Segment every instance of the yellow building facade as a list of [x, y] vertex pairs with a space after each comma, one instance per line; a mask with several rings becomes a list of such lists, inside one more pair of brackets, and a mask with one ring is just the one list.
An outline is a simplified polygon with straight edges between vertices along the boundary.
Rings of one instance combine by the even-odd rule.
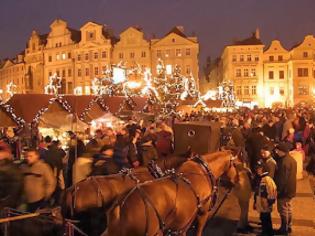
[[[58, 92], [61, 94], [91, 94], [92, 81], [103, 76], [104, 71], [112, 65], [120, 64], [128, 69], [141, 67], [143, 71], [146, 68], [150, 68], [153, 75], [156, 75], [156, 66], [160, 59], [165, 60], [164, 64], [173, 69], [177, 66], [180, 68], [183, 75], [191, 75], [198, 81], [199, 65], [198, 61], [199, 49], [199, 45], [196, 37], [189, 37], [184, 34], [182, 27], [176, 27], [165, 36], [159, 39], [146, 39], [145, 34], [137, 27], [130, 27], [121, 33], [119, 39], [115, 38], [106, 26], [93, 22], [88, 22], [81, 27], [79, 31], [69, 27], [66, 21], [57, 18], [50, 26], [50, 33], [42, 35], [35, 31], [32, 32], [25, 49], [24, 53], [18, 64], [9, 59], [2, 64], [0, 70], [0, 82], [1, 88], [5, 93], [5, 86], [11, 81], [15, 81], [20, 93], [44, 93], [50, 77], [56, 75], [61, 78], [61, 87]], [[23, 84], [20, 72], [10, 67], [23, 67]]]
[[229, 81], [233, 82], [236, 100], [242, 103], [253, 103], [263, 107], [271, 107], [276, 105], [287, 106], [292, 106], [301, 102], [307, 102], [314, 101], [315, 89], [315, 39], [313, 35], [307, 35], [301, 43], [295, 46], [290, 51], [284, 48], [279, 40], [273, 40], [267, 49], [259, 39], [259, 31], [256, 31], [250, 38], [236, 42], [232, 45], [226, 46], [221, 57], [223, 65], [222, 69], [223, 77], [223, 81]]

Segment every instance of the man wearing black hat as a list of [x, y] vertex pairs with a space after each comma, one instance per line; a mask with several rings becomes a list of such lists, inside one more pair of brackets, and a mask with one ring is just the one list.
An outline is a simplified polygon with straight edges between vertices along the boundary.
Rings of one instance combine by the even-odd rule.
[[279, 158], [278, 163], [278, 167], [275, 176], [275, 182], [277, 186], [278, 192], [277, 201], [278, 211], [280, 215], [281, 219], [281, 228], [274, 233], [278, 234], [285, 235], [292, 232], [292, 210], [291, 203], [292, 199], [296, 194], [296, 184], [297, 164], [295, 160], [289, 155], [289, 149], [288, 145], [284, 143], [280, 143], [275, 149], [276, 153]]

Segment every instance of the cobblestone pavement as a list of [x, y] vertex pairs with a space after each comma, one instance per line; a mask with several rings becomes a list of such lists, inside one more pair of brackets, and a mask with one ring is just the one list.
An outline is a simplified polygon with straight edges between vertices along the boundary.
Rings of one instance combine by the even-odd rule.
[[[293, 232], [291, 236], [315, 236], [315, 200], [310, 188], [308, 179], [306, 176], [303, 180], [299, 180], [297, 186], [297, 195], [293, 202]], [[234, 235], [241, 236], [241, 234], [235, 234], [237, 223], [238, 218], [240, 211], [237, 202], [236, 198], [232, 192], [226, 200], [222, 206], [219, 210], [214, 218], [210, 219], [204, 232], [204, 236], [230, 236]], [[249, 215], [251, 224], [255, 229], [254, 233], [246, 235], [252, 236], [256, 235], [260, 232], [258, 223], [259, 221], [259, 214], [252, 209], [253, 203], [251, 200], [250, 210]], [[275, 205], [275, 207], [272, 215], [273, 219], [273, 224], [275, 229], [279, 228], [280, 224], [280, 219]], [[188, 236], [193, 236], [192, 231]], [[223, 195], [221, 193], [221, 198]]]

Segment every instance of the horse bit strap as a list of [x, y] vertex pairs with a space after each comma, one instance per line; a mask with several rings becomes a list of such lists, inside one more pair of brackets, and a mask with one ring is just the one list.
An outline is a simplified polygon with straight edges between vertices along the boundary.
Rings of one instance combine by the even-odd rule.
[[210, 197], [211, 200], [210, 205], [208, 211], [211, 211], [214, 207], [216, 203], [218, 195], [218, 182], [210, 169], [207, 162], [205, 162], [203, 158], [199, 155], [197, 155], [193, 157], [192, 160], [193, 161], [201, 165], [206, 172], [209, 179], [211, 183], [211, 189], [212, 189]]

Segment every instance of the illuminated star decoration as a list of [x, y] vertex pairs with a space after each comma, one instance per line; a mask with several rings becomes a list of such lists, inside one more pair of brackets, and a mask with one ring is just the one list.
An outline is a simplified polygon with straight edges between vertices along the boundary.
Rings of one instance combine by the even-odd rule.
[[45, 89], [45, 94], [50, 94], [57, 95], [58, 93], [58, 91], [61, 87], [61, 79], [62, 81], [61, 77], [57, 76], [56, 72], [55, 74], [49, 77], [49, 81], [47, 85], [45, 86], [44, 91]]
[[152, 93], [156, 96], [155, 97], [159, 99], [159, 95], [156, 89], [152, 84], [152, 79], [151, 75], [152, 76], [149, 68], [146, 68], [144, 74], [144, 78], [143, 78], [145, 83], [145, 87], [141, 90], [141, 93], [145, 95], [150, 95], [150, 93]]
[[6, 85], [6, 91], [9, 95], [11, 97], [16, 93], [16, 89], [17, 87], [12, 81]]

